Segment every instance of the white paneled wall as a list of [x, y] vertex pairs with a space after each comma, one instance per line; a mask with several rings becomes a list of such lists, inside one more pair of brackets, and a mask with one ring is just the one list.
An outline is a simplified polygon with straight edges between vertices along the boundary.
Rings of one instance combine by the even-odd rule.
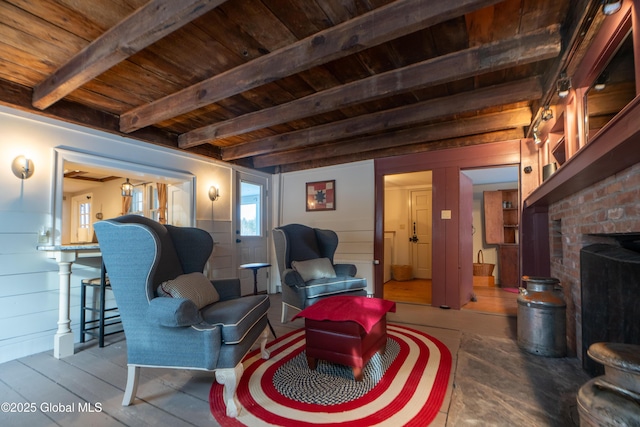
[[[4, 107], [0, 107], [0, 247], [0, 363], [30, 354], [52, 349], [54, 335], [57, 328], [59, 283], [58, 268], [56, 262], [37, 250], [38, 232], [43, 226], [49, 227], [52, 222], [52, 197], [54, 181], [54, 149], [61, 148], [158, 168], [184, 172], [196, 176], [196, 204], [195, 211], [196, 225], [210, 231], [217, 243], [210, 264], [210, 277], [236, 277], [233, 226], [234, 175], [237, 167], [196, 155], [80, 127]], [[80, 294], [80, 281], [84, 278], [98, 277], [100, 271], [94, 266], [74, 263], [72, 267], [71, 292], [71, 326], [77, 342], [79, 338]], [[13, 159], [20, 154], [27, 155], [35, 163], [35, 174], [24, 182], [13, 175], [10, 167]], [[221, 197], [212, 205], [208, 197], [208, 189], [213, 183], [220, 187]]]
[[[373, 293], [374, 204], [375, 199], [374, 188], [374, 161], [364, 161], [342, 165], [287, 173], [273, 177], [276, 199], [274, 216], [276, 220], [274, 226], [294, 223], [298, 223], [314, 227], [334, 230], [338, 234], [339, 242], [334, 262], [354, 263], [358, 270], [358, 276], [367, 278], [368, 292]], [[328, 211], [307, 212], [305, 208], [305, 183], [325, 180], [336, 180], [336, 210]], [[271, 281], [272, 290], [280, 286], [279, 275], [273, 254]]]
[[216, 220], [212, 222], [210, 219], [197, 220], [197, 227], [209, 231], [212, 236], [214, 243], [214, 247], [213, 252], [208, 264], [206, 274], [211, 279], [219, 279], [224, 278], [237, 277], [237, 270], [235, 267], [235, 256], [234, 252], [235, 248], [235, 244], [232, 239], [233, 234], [233, 225], [231, 221]]
[[[62, 148], [154, 167], [181, 171], [194, 175], [196, 196], [195, 225], [210, 232], [216, 244], [206, 273], [212, 278], [237, 277], [234, 217], [235, 172], [243, 168], [183, 152], [145, 143], [44, 118], [0, 106], [0, 181], [2, 188], [0, 195], [0, 363], [31, 354], [52, 349], [58, 318], [59, 275], [56, 262], [37, 250], [39, 230], [52, 224], [52, 199], [54, 180], [54, 149]], [[273, 202], [271, 212], [272, 222], [268, 227], [295, 222], [335, 230], [340, 240], [335, 261], [355, 263], [358, 269], [358, 275], [367, 279], [370, 294], [373, 290], [374, 188], [374, 167], [373, 160], [271, 176], [272, 184], [269, 196]], [[335, 180], [337, 209], [333, 211], [305, 212], [305, 182]], [[79, 342], [80, 280], [100, 275], [95, 259], [93, 263], [73, 263], [71, 285], [71, 326]], [[23, 182], [12, 174], [10, 166], [12, 159], [21, 154], [27, 154], [35, 163], [35, 175]], [[274, 254], [271, 254], [270, 290], [274, 291], [280, 284]], [[220, 199], [212, 204], [207, 195], [209, 187], [214, 184], [220, 187]]]

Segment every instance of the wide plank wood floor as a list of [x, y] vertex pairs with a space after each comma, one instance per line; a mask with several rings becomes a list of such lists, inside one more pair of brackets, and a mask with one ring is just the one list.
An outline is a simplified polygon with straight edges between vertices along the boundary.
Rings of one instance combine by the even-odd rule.
[[499, 287], [488, 287], [474, 286], [473, 290], [476, 301], [471, 301], [462, 307], [462, 310], [466, 310], [497, 314], [501, 314], [513, 317], [517, 317], [517, 301], [518, 293], [512, 292], [512, 289], [506, 290]]
[[385, 283], [383, 289], [383, 298], [391, 301], [430, 305], [432, 301], [432, 281], [429, 279], [413, 279], [411, 280], [401, 281], [391, 280]]
[[[469, 301], [461, 310], [466, 310], [505, 315], [515, 317], [517, 314], [517, 296], [518, 294], [498, 287], [480, 286], [474, 286], [473, 290], [475, 297], [475, 301]], [[417, 304], [431, 305], [432, 280], [428, 279], [411, 279], [413, 280], [402, 281], [390, 280], [384, 284], [383, 293], [383, 298], [398, 302]]]
[[[56, 360], [49, 351], [0, 364], [0, 402], [14, 403], [13, 409], [35, 409], [30, 412], [0, 412], [0, 426], [133, 426], [173, 427], [178, 426], [218, 426], [209, 409], [208, 396], [214, 377], [213, 373], [176, 369], [142, 368], [137, 396], [133, 405], [126, 407], [121, 405], [126, 382], [126, 341], [122, 333], [106, 337], [106, 347], [99, 348], [95, 339], [76, 345], [75, 355]], [[575, 418], [575, 392], [586, 381], [575, 359], [559, 359], [543, 358], [522, 354], [515, 342], [515, 318], [499, 314], [491, 314], [468, 310], [446, 310], [418, 304], [399, 303], [396, 312], [388, 314], [388, 322], [404, 324], [441, 340], [452, 354], [452, 370], [444, 401], [432, 426], [483, 425], [505, 426], [520, 425], [525, 418], [535, 425], [578, 425], [564, 420]], [[270, 294], [271, 306], [269, 317], [278, 337], [303, 326], [302, 318], [285, 324], [280, 323], [281, 296]], [[563, 382], [543, 387], [537, 380], [554, 370], [563, 374], [552, 376]], [[527, 396], [527, 406], [517, 399], [512, 406], [506, 396]], [[559, 416], [562, 421], [558, 424], [535, 424], [541, 420], [557, 420]], [[502, 402], [500, 412], [486, 402]], [[559, 406], [551, 404], [561, 398], [570, 403]], [[543, 394], [549, 398], [541, 401], [532, 398]], [[513, 380], [503, 381], [507, 376]]]

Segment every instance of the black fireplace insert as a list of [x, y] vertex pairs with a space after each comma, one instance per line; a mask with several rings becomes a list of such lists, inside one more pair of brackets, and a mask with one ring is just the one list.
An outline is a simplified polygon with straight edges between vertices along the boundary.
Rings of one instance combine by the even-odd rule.
[[604, 368], [586, 355], [590, 345], [597, 342], [611, 342], [633, 344], [640, 344], [640, 235], [622, 235], [624, 239], [618, 239], [618, 244], [599, 243], [584, 247], [580, 253], [582, 319], [582, 360], [585, 371], [593, 376], [604, 375]]

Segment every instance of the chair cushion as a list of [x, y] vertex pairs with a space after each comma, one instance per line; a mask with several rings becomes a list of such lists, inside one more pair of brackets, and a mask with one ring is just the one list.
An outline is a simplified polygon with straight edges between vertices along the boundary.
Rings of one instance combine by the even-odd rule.
[[201, 315], [204, 321], [211, 325], [218, 325], [222, 327], [222, 339], [225, 344], [238, 344], [251, 329], [267, 312], [270, 305], [268, 295], [252, 295], [230, 300], [217, 302], [206, 307], [201, 310]]
[[157, 295], [161, 297], [184, 298], [191, 300], [200, 309], [215, 302], [219, 301], [220, 297], [217, 291], [210, 281], [205, 277], [203, 273], [193, 272], [195, 273], [184, 274], [179, 276], [174, 279], [168, 280], [160, 284], [157, 289]]
[[304, 261], [291, 261], [292, 268], [299, 273], [304, 281], [306, 282], [310, 280], [326, 278], [335, 278], [336, 274], [333, 266], [331, 262], [328, 258], [318, 258]]
[[367, 284], [365, 278], [343, 277], [337, 277], [335, 278], [325, 278], [312, 280], [306, 283], [305, 290], [307, 298], [315, 298], [334, 294], [338, 294], [366, 289]]

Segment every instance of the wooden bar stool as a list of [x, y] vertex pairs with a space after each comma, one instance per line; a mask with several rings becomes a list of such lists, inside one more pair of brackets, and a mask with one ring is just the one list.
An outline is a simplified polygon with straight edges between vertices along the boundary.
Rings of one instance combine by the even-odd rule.
[[[100, 278], [86, 279], [81, 280], [81, 302], [80, 325], [80, 342], [84, 343], [86, 334], [98, 339], [99, 347], [104, 347], [104, 337], [110, 335], [118, 333], [123, 331], [122, 327], [112, 328], [107, 332], [106, 327], [122, 324], [117, 306], [106, 308], [106, 300], [105, 295], [107, 289], [111, 289], [107, 275], [103, 264], [101, 270], [101, 274]], [[93, 289], [92, 296], [99, 291], [99, 299], [97, 308], [94, 304], [87, 305], [86, 297], [88, 287]], [[87, 320], [86, 312], [93, 313], [97, 313], [97, 316], [91, 316], [91, 320]]]

